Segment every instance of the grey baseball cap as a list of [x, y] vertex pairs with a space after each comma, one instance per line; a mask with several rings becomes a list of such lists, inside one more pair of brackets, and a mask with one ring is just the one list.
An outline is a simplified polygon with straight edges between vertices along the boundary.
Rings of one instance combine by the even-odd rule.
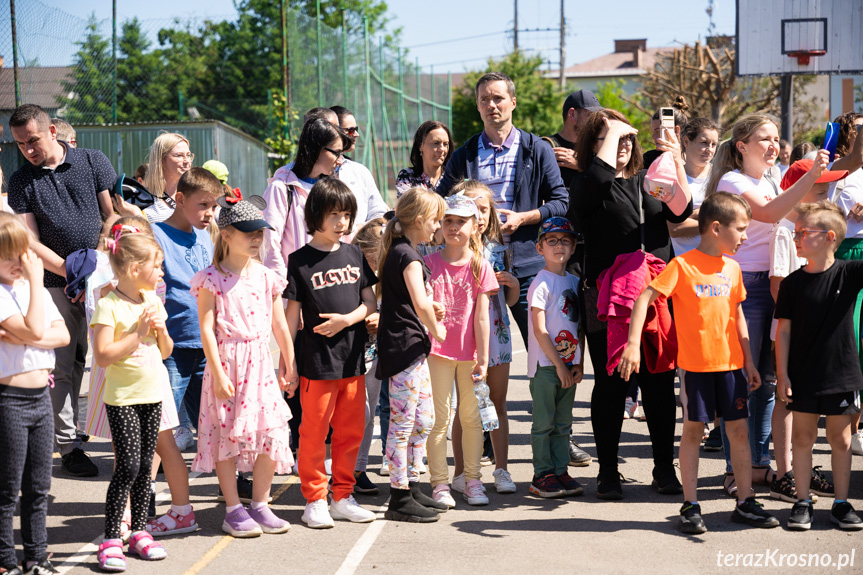
[[232, 198], [222, 197], [216, 202], [221, 208], [217, 223], [219, 228], [223, 229], [228, 226], [232, 226], [243, 232], [252, 232], [265, 228], [274, 229], [264, 218], [262, 212], [268, 204], [261, 196], [252, 196], [247, 199], [241, 199], [231, 202]]

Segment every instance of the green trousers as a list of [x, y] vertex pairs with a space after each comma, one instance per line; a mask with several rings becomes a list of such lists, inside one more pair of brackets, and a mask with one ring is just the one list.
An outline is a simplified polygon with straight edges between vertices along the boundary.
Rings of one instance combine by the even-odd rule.
[[539, 477], [550, 472], [559, 475], [566, 471], [569, 461], [569, 438], [572, 421], [572, 411], [576, 388], [576, 384], [567, 389], [563, 389], [554, 367], [546, 367], [538, 366], [535, 376], [531, 378], [529, 386], [533, 407], [532, 412], [531, 443], [533, 458], [534, 476]]

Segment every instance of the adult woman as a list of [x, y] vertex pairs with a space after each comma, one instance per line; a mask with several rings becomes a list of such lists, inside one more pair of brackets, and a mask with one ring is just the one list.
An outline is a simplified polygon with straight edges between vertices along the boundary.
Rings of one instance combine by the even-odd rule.
[[[617, 256], [639, 250], [643, 246], [646, 251], [667, 262], [672, 254], [667, 222], [680, 223], [692, 213], [691, 201], [679, 215], [645, 191], [641, 149], [636, 136], [637, 130], [617, 111], [605, 109], [593, 113], [580, 131], [576, 154], [585, 170], [572, 180], [570, 215], [578, 217], [582, 225], [586, 250], [584, 277], [587, 340], [596, 379], [591, 399], [591, 417], [599, 463], [597, 496], [604, 499], [621, 499], [623, 495], [617, 461], [625, 400], [629, 386], [616, 371], [610, 376], [606, 370], [607, 358], [608, 324], [597, 319], [597, 277], [614, 263]], [[676, 408], [673, 370], [651, 374], [645, 369], [638, 374], [654, 457], [653, 479], [660, 493], [675, 494], [682, 492], [673, 467]], [[689, 195], [679, 142], [674, 134], [666, 132], [665, 138], [658, 138], [659, 149], [673, 153], [682, 192]]]
[[397, 198], [412, 187], [419, 186], [435, 191], [443, 174], [443, 170], [454, 150], [453, 140], [449, 128], [444, 124], [437, 121], [427, 121], [420, 125], [415, 135], [410, 157], [411, 167], [401, 170], [396, 179]]
[[[794, 185], [780, 193], [779, 185], [764, 173], [773, 167], [779, 152], [779, 129], [769, 116], [759, 114], [744, 116], [734, 124], [731, 138], [720, 145], [714, 157], [713, 166], [706, 189], [706, 196], [718, 191], [726, 191], [743, 197], [751, 205], [752, 219], [747, 230], [747, 238], [733, 258], [740, 264], [747, 296], [742, 305], [749, 333], [752, 356], [760, 373], [762, 385], [751, 394], [749, 400], [749, 437], [753, 469], [752, 482], [770, 485], [777, 477], [770, 465], [769, 445], [775, 394], [775, 375], [772, 368], [770, 336], [774, 302], [770, 292], [769, 268], [770, 254], [770, 238], [777, 223], [790, 212], [812, 186], [826, 167], [826, 152], [820, 153], [811, 170]], [[726, 477], [724, 486], [729, 495], [734, 494], [736, 489], [730, 463], [730, 453], [726, 450]], [[723, 444], [729, 444], [723, 432]]]
[[145, 186], [157, 200], [152, 206], [145, 209], [144, 213], [151, 224], [163, 221], [170, 216], [174, 208], [174, 197], [180, 177], [191, 168], [194, 154], [190, 152], [189, 141], [179, 133], [162, 133], [155, 139], [150, 149], [148, 164], [149, 168], [145, 178]]

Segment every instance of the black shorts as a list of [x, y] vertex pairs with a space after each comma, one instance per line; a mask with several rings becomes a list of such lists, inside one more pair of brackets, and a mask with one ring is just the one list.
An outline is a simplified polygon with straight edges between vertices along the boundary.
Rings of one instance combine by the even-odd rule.
[[748, 382], [742, 370], [738, 370], [718, 372], [691, 372], [680, 370], [683, 379], [680, 392], [684, 413], [684, 420], [695, 422], [712, 422], [717, 416], [729, 421], [748, 418]]
[[861, 411], [860, 393], [856, 391], [838, 393], [819, 396], [813, 396], [794, 398], [792, 389], [792, 401], [786, 404], [788, 410], [797, 412], [829, 416], [838, 415], [853, 415]]

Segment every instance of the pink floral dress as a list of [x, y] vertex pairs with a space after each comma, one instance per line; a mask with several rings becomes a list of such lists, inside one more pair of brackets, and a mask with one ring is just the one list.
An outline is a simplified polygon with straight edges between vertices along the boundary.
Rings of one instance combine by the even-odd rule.
[[197, 298], [200, 289], [209, 289], [215, 296], [215, 333], [222, 366], [235, 388], [235, 396], [224, 400], [216, 398], [209, 364], [205, 369], [198, 429], [198, 452], [192, 464], [193, 471], [211, 472], [217, 461], [235, 459], [238, 471], [252, 471], [257, 455], [266, 453], [276, 464], [276, 473], [290, 473], [294, 461], [290, 448], [288, 420], [292, 417], [278, 386], [269, 345], [272, 326], [272, 304], [286, 286], [286, 280], [254, 261], [246, 276], [224, 273], [211, 266], [197, 273], [191, 281], [191, 293]]

